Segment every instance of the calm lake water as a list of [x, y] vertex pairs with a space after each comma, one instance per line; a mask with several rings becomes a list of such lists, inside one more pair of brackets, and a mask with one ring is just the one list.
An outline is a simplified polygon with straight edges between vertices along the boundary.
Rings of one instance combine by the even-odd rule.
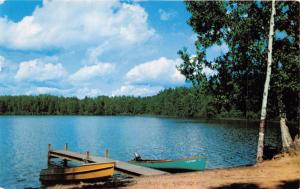
[[[104, 150], [108, 148], [110, 152], [110, 157], [114, 159], [118, 159], [126, 161], [132, 158], [134, 152], [140, 153], [142, 157], [152, 159], [170, 159], [186, 157], [197, 155], [202, 155], [209, 156], [207, 168], [233, 167], [248, 164], [253, 164], [255, 160], [258, 128], [258, 124], [242, 123], [209, 123], [193, 120], [153, 117], [125, 116], [0, 116], [0, 187], [13, 188], [40, 187], [39, 174], [41, 169], [47, 167], [47, 144], [51, 143], [54, 148], [63, 148], [64, 144], [68, 143], [71, 150], [82, 152], [88, 150], [93, 154], [102, 155]], [[269, 126], [266, 135], [266, 142], [276, 144], [279, 136], [279, 126]]]

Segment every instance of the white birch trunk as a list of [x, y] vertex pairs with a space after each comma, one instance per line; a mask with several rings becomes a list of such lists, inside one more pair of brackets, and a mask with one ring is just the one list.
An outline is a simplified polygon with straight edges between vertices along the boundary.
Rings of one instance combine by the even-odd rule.
[[269, 87], [271, 73], [272, 57], [272, 49], [274, 30], [274, 25], [275, 5], [275, 0], [272, 0], [272, 6], [270, 22], [270, 28], [269, 32], [268, 51], [267, 68], [266, 81], [265, 79], [263, 98], [261, 112], [260, 126], [259, 131], [259, 136], [257, 150], [257, 156], [256, 161], [258, 162], [262, 162], [263, 158], [264, 137], [265, 124], [266, 116], [266, 112], [267, 102]]

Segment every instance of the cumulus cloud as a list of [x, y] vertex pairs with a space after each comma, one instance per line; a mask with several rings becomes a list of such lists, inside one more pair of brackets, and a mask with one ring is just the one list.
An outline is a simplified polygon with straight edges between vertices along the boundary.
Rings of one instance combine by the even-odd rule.
[[85, 97], [96, 97], [100, 95], [103, 95], [103, 91], [101, 89], [93, 88], [89, 88], [85, 87], [83, 88], [77, 89], [75, 92], [76, 96], [81, 99]]
[[56, 94], [55, 93], [57, 94], [61, 91], [57, 88], [43, 87], [37, 87], [36, 90], [37, 93], [40, 94], [54, 94], [52, 93]]
[[4, 3], [6, 1], [4, 0], [0, 0], [0, 5]]
[[[25, 94], [28, 95], [40, 95], [45, 94], [61, 96], [70, 97], [76, 97], [80, 99], [82, 99], [86, 97], [96, 97], [100, 95], [103, 95], [103, 91], [99, 89], [95, 88], [90, 88], [86, 87], [80, 88], [66, 88], [46, 87], [29, 87], [29, 89], [24, 89], [25, 92], [19, 93], [15, 93], [15, 95]], [[12, 94], [12, 91], [7, 92], [3, 91], [0, 90], [0, 94]], [[1, 86], [0, 88], [1, 90]]]
[[78, 82], [87, 81], [91, 79], [105, 75], [110, 73], [114, 70], [115, 66], [115, 65], [108, 63], [99, 63], [89, 66], [85, 66], [81, 68], [76, 72], [70, 76], [70, 80], [73, 81]]
[[180, 59], [172, 60], [174, 59], [168, 59], [164, 57], [161, 57], [161, 58], [141, 64], [138, 65], [134, 67], [130, 70], [128, 71], [125, 77], [128, 83], [135, 84], [140, 84], [147, 85], [149, 84], [159, 86], [164, 86], [177, 85], [184, 84], [185, 80], [185, 77], [176, 69], [176, 65], [180, 65], [181, 61]]
[[129, 4], [124, 2], [112, 1], [67, 1], [53, 0], [51, 1], [43, 1], [43, 6], [36, 8], [31, 16], [27, 16], [18, 22], [14, 22], [5, 17], [0, 17], [0, 46], [17, 49], [30, 49], [59, 48], [67, 48], [71, 46], [94, 45], [99, 45], [107, 41], [112, 41], [118, 45], [125, 44], [135, 44], [146, 40], [155, 34], [155, 30], [149, 27], [147, 21], [148, 15], [142, 7], [136, 4]]
[[85, 63], [90, 64], [94, 64], [98, 62], [98, 57], [102, 55], [105, 51], [110, 50], [110, 48], [112, 48], [109, 43], [108, 41], [105, 42], [95, 47], [88, 48], [86, 52], [86, 56]]
[[28, 91], [27, 93], [26, 91], [26, 95], [36, 95], [45, 94], [58, 95], [62, 95], [64, 94], [63, 90], [59, 89], [60, 88], [48, 87], [37, 87], [33, 89]]
[[66, 70], [64, 68], [61, 64], [58, 64], [46, 63], [39, 59], [36, 59], [28, 61], [22, 62], [19, 64], [19, 68], [15, 76], [15, 79], [18, 80], [39, 81], [51, 81], [58, 80], [64, 78], [67, 74]]
[[128, 96], [151, 96], [156, 94], [160, 91], [163, 90], [163, 87], [156, 86], [142, 85], [124, 85], [119, 88], [120, 89], [115, 90], [112, 92], [112, 96], [120, 96], [124, 95]]
[[0, 73], [3, 69], [5, 64], [5, 58], [2, 56], [0, 56]]
[[172, 10], [167, 11], [163, 9], [159, 9], [158, 12], [160, 16], [160, 19], [164, 21], [170, 20], [172, 18], [176, 15], [176, 12]]

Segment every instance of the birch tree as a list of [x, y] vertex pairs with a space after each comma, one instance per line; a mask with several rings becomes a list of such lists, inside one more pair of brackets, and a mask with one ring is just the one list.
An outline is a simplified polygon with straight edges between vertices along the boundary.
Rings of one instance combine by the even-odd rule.
[[265, 80], [263, 96], [261, 111], [261, 115], [259, 129], [258, 145], [257, 150], [257, 159], [256, 157], [257, 162], [261, 162], [263, 159], [264, 139], [265, 128], [267, 109], [268, 93], [270, 85], [271, 72], [272, 60], [272, 50], [274, 31], [274, 25], [275, 5], [275, 0], [272, 0], [272, 8], [270, 20], [270, 26], [268, 42], [268, 50], [267, 69], [266, 80]]

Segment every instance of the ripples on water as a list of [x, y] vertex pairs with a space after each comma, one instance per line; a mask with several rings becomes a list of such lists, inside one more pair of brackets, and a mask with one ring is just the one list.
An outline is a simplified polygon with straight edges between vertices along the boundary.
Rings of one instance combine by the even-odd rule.
[[[150, 117], [110, 116], [1, 116], [0, 121], [0, 187], [11, 188], [15, 188], [36, 187], [40, 186], [39, 179], [39, 171], [47, 166], [47, 144], [51, 143], [54, 148], [63, 148], [64, 144], [68, 143], [71, 150], [82, 152], [88, 150], [93, 154], [102, 155], [104, 150], [108, 148], [110, 153], [110, 157], [114, 159], [118, 159], [126, 161], [132, 158], [134, 152], [140, 153], [142, 157], [150, 159], [173, 159], [187, 157], [197, 155], [203, 155], [208, 156], [208, 168], [213, 168], [230, 167], [251, 164], [255, 162], [258, 127], [258, 124], [242, 123], [205, 123], [200, 121]], [[279, 136], [279, 126], [269, 126], [266, 132], [266, 142], [275, 145], [280, 141]]]

